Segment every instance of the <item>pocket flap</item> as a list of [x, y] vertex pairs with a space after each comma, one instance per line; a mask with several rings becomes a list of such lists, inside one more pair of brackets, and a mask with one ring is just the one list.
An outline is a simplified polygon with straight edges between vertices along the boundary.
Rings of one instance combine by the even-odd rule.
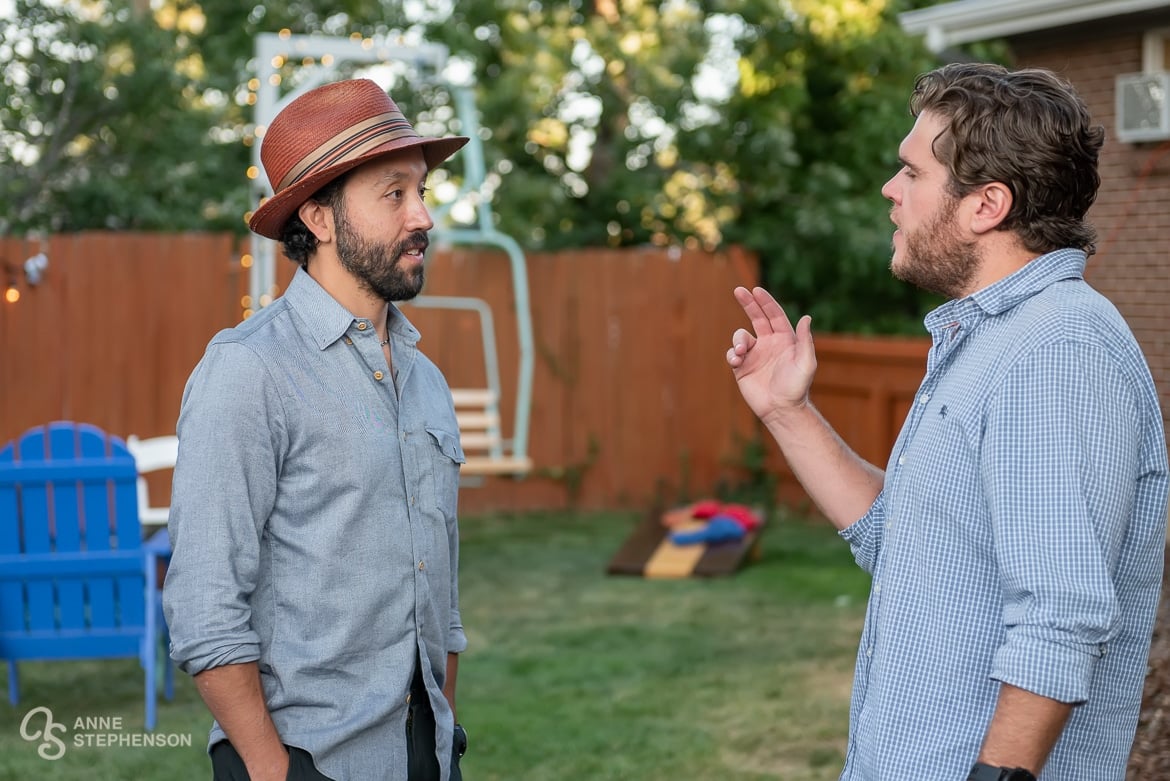
[[454, 462], [458, 464], [464, 464], [466, 460], [458, 435], [442, 429], [431, 427], [425, 428], [435, 442], [440, 451]]

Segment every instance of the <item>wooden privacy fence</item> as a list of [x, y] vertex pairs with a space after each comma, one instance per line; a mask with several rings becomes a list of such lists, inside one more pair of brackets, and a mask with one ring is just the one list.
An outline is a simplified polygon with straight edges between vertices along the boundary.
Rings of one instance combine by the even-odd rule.
[[[835, 335], [814, 335], [818, 368], [811, 396], [814, 403], [845, 441], [865, 459], [884, 469], [891, 449], [911, 406], [924, 373], [930, 342], [928, 338], [866, 338]], [[774, 447], [769, 465], [782, 476], [778, 498], [789, 504], [807, 503], [807, 498]]]
[[[759, 427], [741, 399], [723, 357], [733, 329], [748, 324], [730, 292], [736, 284], [752, 285], [759, 276], [755, 260], [742, 252], [709, 253], [660, 249], [588, 250], [530, 255], [527, 260], [536, 353], [529, 448], [536, 470], [526, 479], [490, 478], [460, 494], [463, 510], [558, 508], [572, 503], [591, 508], [638, 507], [662, 496], [709, 493], [718, 482], [742, 479], [743, 443], [759, 435]], [[85, 234], [52, 237], [40, 243], [0, 238], [0, 260], [12, 268], [21, 299], [0, 305], [0, 443], [35, 425], [61, 418], [93, 423], [114, 434], [146, 437], [173, 433], [184, 383], [212, 335], [241, 319], [248, 274], [240, 259], [249, 246], [228, 235]], [[817, 334], [819, 371], [813, 397], [849, 443], [870, 459], [883, 463], [924, 368], [926, 340], [856, 339]], [[432, 251], [426, 294], [483, 297], [493, 308], [502, 382], [504, 434], [510, 436], [517, 379], [518, 343], [508, 261], [502, 252], [456, 249]], [[478, 317], [466, 312], [408, 307], [403, 308], [424, 335], [420, 347], [444, 370], [453, 386], [483, 386], [484, 366]], [[50, 260], [42, 282], [31, 287], [18, 269], [26, 258], [43, 250]], [[279, 260], [277, 285], [286, 285], [296, 266]], [[165, 476], [151, 476], [152, 495], [169, 491]], [[780, 495], [796, 502], [802, 495], [786, 479]], [[785, 473], [772, 445], [772, 467]]]
[[[184, 382], [213, 334], [239, 320], [241, 296], [246, 292], [247, 271], [240, 266], [236, 240], [228, 235], [95, 233], [54, 236], [44, 241], [0, 240], [0, 285], [15, 281], [21, 298], [15, 303], [0, 302], [0, 441], [11, 439], [29, 427], [61, 418], [89, 422], [119, 436], [173, 433]], [[42, 251], [49, 258], [41, 283], [31, 286], [20, 269], [25, 259]]]

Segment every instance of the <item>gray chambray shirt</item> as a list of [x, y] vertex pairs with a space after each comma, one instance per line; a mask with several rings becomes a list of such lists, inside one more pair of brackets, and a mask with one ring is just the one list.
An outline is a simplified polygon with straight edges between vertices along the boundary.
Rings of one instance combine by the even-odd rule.
[[[436, 751], [444, 781], [448, 780], [454, 717], [442, 692], [448, 652], [462, 652], [467, 645], [458, 609], [457, 487], [462, 454], [450, 391], [441, 373], [417, 348], [419, 333], [398, 310], [391, 306], [391, 348], [397, 376], [391, 378], [374, 323], [355, 318], [302, 270], [298, 270], [285, 295], [244, 322], [215, 336], [186, 385], [178, 424], [179, 454], [174, 473], [169, 532], [174, 551], [162, 593], [174, 662], [191, 675], [220, 665], [257, 661], [268, 708], [284, 743], [310, 751], [321, 771], [337, 781], [407, 780], [406, 718], [413, 667], [418, 657], [437, 722]], [[215, 723], [209, 744], [225, 738]]]

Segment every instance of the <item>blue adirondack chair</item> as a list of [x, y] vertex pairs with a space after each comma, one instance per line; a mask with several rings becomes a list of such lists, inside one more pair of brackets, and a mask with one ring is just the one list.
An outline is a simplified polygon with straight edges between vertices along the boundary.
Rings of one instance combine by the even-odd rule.
[[158, 564], [170, 554], [164, 535], [159, 543], [142, 542], [138, 514], [135, 461], [122, 441], [89, 424], [57, 422], [30, 430], [0, 450], [0, 658], [8, 661], [9, 700], [14, 707], [19, 701], [17, 660], [45, 660], [139, 658], [145, 671], [145, 726], [152, 731], [156, 722], [156, 660], [161, 654], [166, 698], [173, 698], [173, 668], [166, 654], [158, 652], [166, 635], [158, 589]]

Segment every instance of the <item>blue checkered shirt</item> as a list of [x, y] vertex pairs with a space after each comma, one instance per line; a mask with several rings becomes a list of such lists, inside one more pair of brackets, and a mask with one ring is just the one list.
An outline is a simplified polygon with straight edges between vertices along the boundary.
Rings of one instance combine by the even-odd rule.
[[865, 516], [842, 532], [860, 566], [872, 575], [871, 592], [856, 665], [844, 781], [962, 781], [977, 758], [1003, 682], [1076, 706], [1040, 778], [1044, 781], [1122, 781], [1135, 731], [1162, 574], [1167, 515], [1167, 451], [1158, 397], [1143, 355], [1125, 322], [1112, 305], [1083, 281], [1085, 254], [1063, 249], [1037, 258], [1014, 274], [964, 299], [947, 302], [924, 321], [933, 339], [924, 378], [887, 465], [883, 490]]

